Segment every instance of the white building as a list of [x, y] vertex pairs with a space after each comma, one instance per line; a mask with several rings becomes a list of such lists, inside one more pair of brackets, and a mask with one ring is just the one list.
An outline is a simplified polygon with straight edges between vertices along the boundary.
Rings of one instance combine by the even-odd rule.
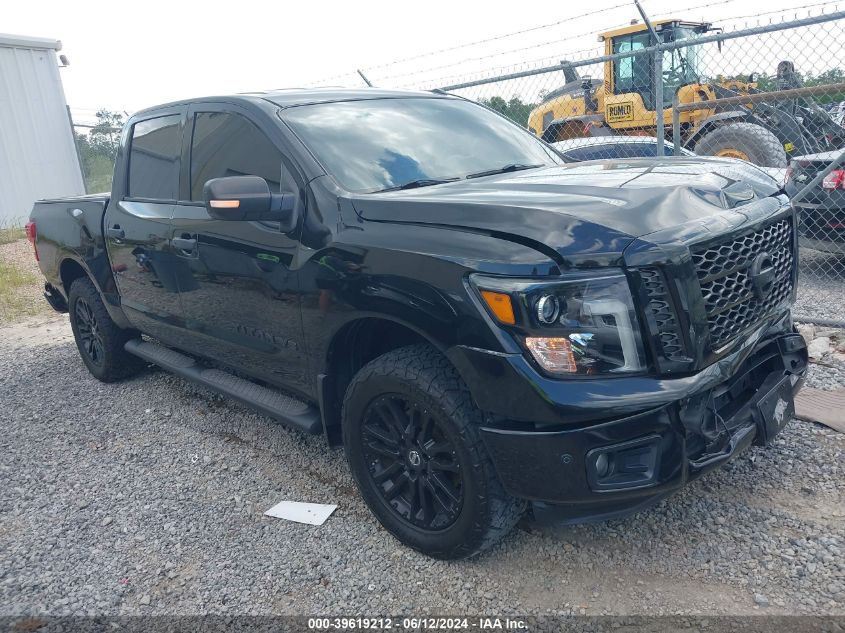
[[84, 184], [73, 137], [73, 132], [61, 81], [56, 53], [62, 45], [56, 40], [0, 34], [0, 225], [19, 222], [28, 216], [36, 199], [84, 194]]

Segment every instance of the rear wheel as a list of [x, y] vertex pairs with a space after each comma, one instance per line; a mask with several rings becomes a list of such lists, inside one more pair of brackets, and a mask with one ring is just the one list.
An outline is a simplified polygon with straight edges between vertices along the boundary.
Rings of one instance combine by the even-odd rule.
[[783, 168], [787, 167], [787, 156], [782, 144], [772, 132], [760, 125], [747, 122], [737, 122], [720, 126], [705, 134], [698, 142], [695, 147], [696, 154], [742, 159], [761, 166]]
[[123, 346], [127, 341], [140, 335], [137, 331], [120, 329], [110, 317], [95, 286], [88, 277], [80, 277], [71, 284], [68, 301], [70, 322], [81, 358], [92, 375], [102, 382], [112, 382], [129, 376], [141, 370], [144, 365], [143, 361], [125, 351]]
[[481, 413], [473, 404], [468, 390], [446, 358], [429, 346], [417, 345], [392, 351], [367, 364], [355, 377], [346, 392], [343, 413], [344, 446], [351, 471], [366, 502], [381, 524], [403, 543], [433, 557], [446, 559], [467, 558], [489, 548], [509, 532], [524, 512], [525, 502], [506, 495], [477, 429], [482, 421]]

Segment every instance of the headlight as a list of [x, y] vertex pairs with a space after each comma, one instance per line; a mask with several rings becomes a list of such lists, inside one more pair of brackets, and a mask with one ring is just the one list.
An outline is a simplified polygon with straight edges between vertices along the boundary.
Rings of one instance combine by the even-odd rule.
[[559, 280], [535, 280], [471, 275], [470, 279], [490, 313], [504, 327], [512, 331], [543, 370], [555, 374], [598, 374], [639, 372], [645, 368], [641, 336], [627, 279], [620, 269], [590, 273], [572, 273]]

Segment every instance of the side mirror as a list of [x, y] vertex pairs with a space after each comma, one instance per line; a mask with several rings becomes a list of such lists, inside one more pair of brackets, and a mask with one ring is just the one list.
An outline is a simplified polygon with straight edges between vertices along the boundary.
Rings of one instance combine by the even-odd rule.
[[275, 194], [271, 192], [265, 179], [257, 176], [233, 176], [208, 180], [204, 185], [203, 194], [206, 208], [210, 216], [218, 220], [233, 221], [279, 221], [282, 232], [290, 232], [298, 223], [297, 210], [297, 195], [289, 192]]

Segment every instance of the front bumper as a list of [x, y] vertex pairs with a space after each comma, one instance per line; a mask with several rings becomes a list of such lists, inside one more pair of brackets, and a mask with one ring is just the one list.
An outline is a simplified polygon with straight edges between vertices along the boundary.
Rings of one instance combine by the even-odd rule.
[[[476, 355], [472, 360], [452, 358], [464, 375], [469, 375], [470, 387], [481, 409], [490, 412], [507, 403], [508, 412], [525, 411], [535, 421], [505, 420], [493, 413], [481, 433], [502, 483], [510, 494], [535, 501], [535, 509], [554, 503], [558, 519], [573, 521], [604, 519], [642, 509], [713, 468], [720, 466], [754, 443], [767, 444], [791, 417], [793, 396], [801, 386], [807, 365], [806, 345], [800, 336], [780, 327], [767, 329], [749, 337], [740, 348], [699, 373], [684, 378], [662, 379], [648, 377], [558, 381], [550, 386], [534, 371], [533, 394], [521, 392], [528, 364], [511, 355], [488, 355], [486, 366]], [[498, 387], [488, 384], [491, 375], [498, 375]], [[488, 391], [473, 391], [473, 385], [487, 385]]]

